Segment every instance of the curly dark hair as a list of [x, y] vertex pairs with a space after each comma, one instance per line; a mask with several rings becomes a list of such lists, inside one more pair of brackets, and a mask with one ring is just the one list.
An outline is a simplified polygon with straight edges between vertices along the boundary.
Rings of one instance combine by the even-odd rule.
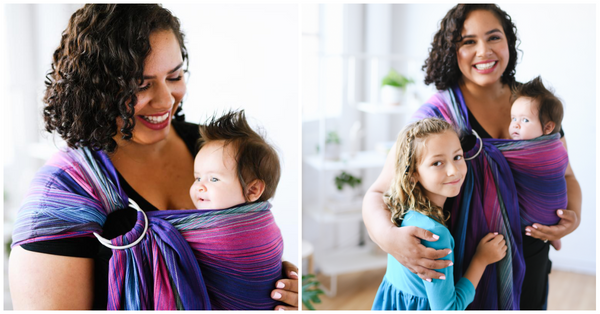
[[[143, 83], [144, 61], [151, 49], [149, 38], [153, 31], [172, 30], [179, 43], [186, 72], [189, 61], [179, 21], [170, 11], [159, 5], [88, 4], [76, 11], [71, 17], [67, 27], [63, 33], [60, 44], [54, 53], [51, 69], [46, 76], [46, 90], [43, 100], [46, 105], [43, 112], [47, 132], [56, 131], [67, 143], [72, 148], [85, 146], [97, 150], [112, 152], [118, 147], [113, 137], [117, 134], [117, 117], [121, 117], [124, 123], [120, 130], [125, 140], [130, 140], [135, 123], [133, 116], [137, 99], [136, 94]], [[175, 119], [184, 120], [180, 105], [175, 115]]]
[[440, 23], [440, 27], [438, 31], [435, 35], [429, 51], [429, 56], [426, 60], [422, 68], [426, 73], [424, 82], [427, 86], [433, 82], [438, 90], [445, 90], [459, 83], [462, 78], [462, 74], [459, 68], [457, 60], [457, 43], [461, 42], [462, 38], [461, 34], [466, 17], [471, 12], [477, 10], [486, 10], [494, 14], [498, 19], [502, 25], [508, 43], [509, 51], [509, 59], [507, 67], [501, 78], [502, 84], [508, 84], [511, 88], [515, 83], [515, 70], [517, 59], [517, 28], [513, 23], [509, 15], [494, 4], [458, 4], [449, 11]]

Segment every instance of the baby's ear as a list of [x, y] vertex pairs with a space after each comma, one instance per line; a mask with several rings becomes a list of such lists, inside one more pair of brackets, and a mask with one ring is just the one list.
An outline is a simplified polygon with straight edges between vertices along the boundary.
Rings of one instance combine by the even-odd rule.
[[259, 199], [263, 193], [265, 188], [265, 184], [263, 180], [256, 179], [249, 184], [248, 183], [246, 190], [247, 190], [246, 197], [246, 198], [248, 202], [253, 202]]
[[555, 123], [551, 121], [550, 121], [545, 124], [543, 132], [544, 134], [545, 135], [551, 134], [555, 127]]

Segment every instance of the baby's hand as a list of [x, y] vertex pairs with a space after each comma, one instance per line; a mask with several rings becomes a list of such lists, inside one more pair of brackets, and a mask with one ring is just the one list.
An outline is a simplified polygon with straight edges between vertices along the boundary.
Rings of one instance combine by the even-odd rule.
[[500, 261], [506, 254], [507, 248], [505, 240], [503, 239], [503, 235], [499, 235], [498, 233], [490, 233], [484, 236], [478, 245], [474, 258], [475, 259], [479, 259], [483, 264], [488, 265]]

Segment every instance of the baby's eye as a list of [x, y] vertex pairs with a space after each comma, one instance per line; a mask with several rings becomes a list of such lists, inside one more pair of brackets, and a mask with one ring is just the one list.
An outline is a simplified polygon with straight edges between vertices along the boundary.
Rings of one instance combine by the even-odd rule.
[[200, 176], [199, 178], [198, 176], [196, 179], [195, 177], [195, 182], [200, 182], [201, 180]]
[[529, 119], [525, 118], [523, 118], [522, 121], [526, 123], [529, 122]]
[[511, 120], [512, 122], [516, 122], [516, 118], [512, 117]]
[[210, 182], [217, 182], [220, 180], [218, 178], [214, 178], [214, 177], [210, 179]]
[[454, 158], [454, 160], [458, 160], [457, 161], [462, 159], [464, 157], [461, 155], [456, 155]]
[[433, 163], [432, 166], [436, 166], [436, 167], [441, 165], [443, 163], [439, 161], [437, 161]]

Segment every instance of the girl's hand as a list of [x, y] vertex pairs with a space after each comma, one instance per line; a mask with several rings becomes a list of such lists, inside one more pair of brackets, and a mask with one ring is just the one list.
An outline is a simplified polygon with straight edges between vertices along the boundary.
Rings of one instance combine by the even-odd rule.
[[276, 282], [276, 289], [272, 291], [271, 296], [272, 299], [280, 301], [290, 306], [279, 305], [275, 307], [275, 310], [298, 310], [298, 268], [290, 262], [284, 261], [282, 264], [282, 271], [284, 275], [287, 279], [281, 279]]
[[547, 226], [535, 223], [531, 226], [526, 227], [526, 235], [539, 239], [544, 240], [557, 240], [569, 234], [575, 230], [579, 224], [577, 214], [573, 210], [563, 209], [557, 210], [557, 214], [561, 219], [557, 225], [551, 226]]
[[473, 259], [477, 259], [483, 263], [483, 264], [488, 265], [500, 261], [506, 254], [507, 248], [506, 243], [502, 235], [497, 233], [489, 233], [483, 237], [477, 247], [476, 253]]
[[443, 269], [453, 264], [448, 260], [438, 260], [446, 256], [451, 253], [450, 249], [437, 250], [426, 247], [421, 243], [421, 239], [428, 241], [437, 241], [440, 237], [424, 229], [412, 226], [407, 226], [399, 228], [395, 227], [390, 230], [391, 235], [388, 239], [393, 239], [393, 246], [389, 247], [393, 250], [388, 251], [393, 257], [412, 272], [418, 275], [421, 279], [426, 280], [431, 282], [431, 278], [438, 279], [445, 279], [444, 274], [435, 271], [432, 269]]

